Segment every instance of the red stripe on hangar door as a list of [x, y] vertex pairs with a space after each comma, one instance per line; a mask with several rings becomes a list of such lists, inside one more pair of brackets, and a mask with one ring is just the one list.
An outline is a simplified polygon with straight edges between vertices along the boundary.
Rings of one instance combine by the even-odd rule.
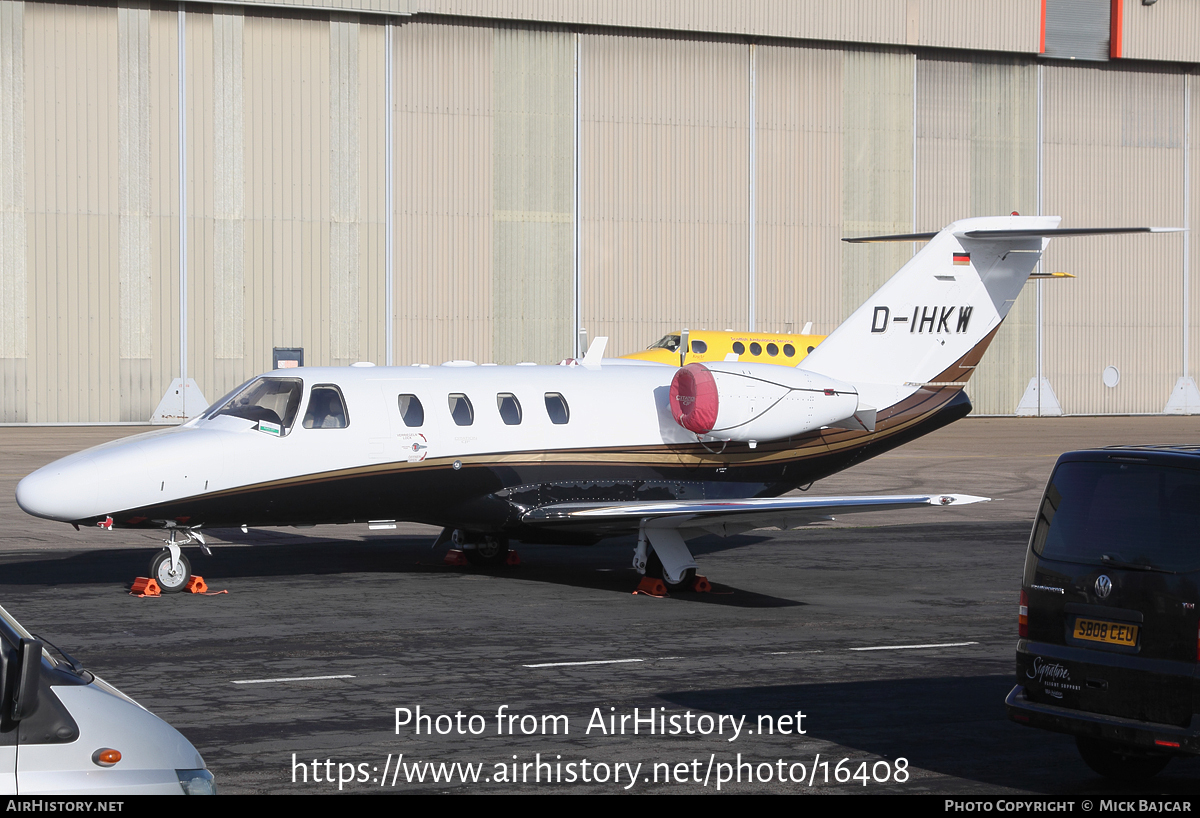
[[674, 419], [683, 427], [698, 434], [709, 433], [715, 424], [719, 405], [717, 387], [712, 373], [701, 364], [693, 363], [681, 368], [673, 378], [670, 389], [669, 402]]

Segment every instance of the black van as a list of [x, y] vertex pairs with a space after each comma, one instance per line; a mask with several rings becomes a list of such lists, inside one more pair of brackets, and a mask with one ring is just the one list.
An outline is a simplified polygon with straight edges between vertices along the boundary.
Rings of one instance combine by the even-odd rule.
[[1022, 724], [1074, 735], [1083, 760], [1098, 774], [1120, 780], [1146, 779], [1162, 770], [1174, 755], [1200, 754], [1200, 516], [1200, 446], [1144, 446], [1072, 452], [1059, 457], [1043, 497], [1030, 539], [1021, 589], [1015, 687], [1005, 700], [1009, 718]]

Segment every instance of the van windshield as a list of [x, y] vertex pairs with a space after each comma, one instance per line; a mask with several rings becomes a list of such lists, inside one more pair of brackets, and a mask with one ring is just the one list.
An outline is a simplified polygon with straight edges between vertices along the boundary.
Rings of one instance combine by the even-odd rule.
[[1033, 535], [1033, 551], [1043, 558], [1124, 568], [1176, 572], [1200, 569], [1200, 471], [1141, 463], [1103, 462], [1066, 462], [1055, 470], [1038, 514]]

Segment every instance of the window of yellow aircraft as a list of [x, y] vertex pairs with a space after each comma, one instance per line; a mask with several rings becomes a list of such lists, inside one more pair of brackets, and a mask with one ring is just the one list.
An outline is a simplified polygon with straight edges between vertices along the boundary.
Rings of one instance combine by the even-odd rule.
[[701, 354], [707, 352], [707, 345], [705, 341], [699, 340], [693, 340], [690, 344], [692, 353]]
[[738, 341], [733, 343], [733, 350], [736, 354], [740, 355], [744, 353], [746, 348], [742, 342]]
[[750, 345], [750, 350], [752, 355], [756, 356], [760, 356], [762, 353], [762, 346], [756, 342], [752, 342]]
[[424, 416], [423, 407], [418, 397], [411, 394], [402, 394], [398, 396], [398, 405], [402, 420], [407, 427], [419, 427], [423, 425]]
[[448, 396], [448, 402], [451, 415], [456, 425], [463, 426], [469, 426], [473, 424], [473, 408], [471, 403], [465, 394], [457, 393], [453, 393]]
[[790, 344], [785, 344], [783, 348], [784, 353], [786, 357], [794, 357], [796, 352], [795, 347]]
[[522, 417], [521, 407], [517, 398], [512, 393], [499, 393], [497, 396], [497, 402], [499, 413], [503, 421], [507, 425], [520, 425]]
[[766, 348], [768, 355], [773, 357], [777, 356], [779, 352], [779, 348], [777, 344], [773, 343], [769, 343]]
[[552, 422], [557, 425], [567, 424], [569, 420], [569, 408], [565, 399], [560, 393], [545, 393], [545, 403], [547, 412]]

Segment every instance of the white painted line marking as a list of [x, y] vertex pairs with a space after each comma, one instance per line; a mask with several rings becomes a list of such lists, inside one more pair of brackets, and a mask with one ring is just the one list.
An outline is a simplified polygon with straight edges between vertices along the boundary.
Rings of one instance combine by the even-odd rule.
[[585, 661], [526, 664], [522, 667], [531, 668], [560, 667], [567, 666], [602, 665], [625, 663], [640, 663], [646, 661], [643, 659], [620, 659], [616, 660], [603, 660]]
[[247, 684], [275, 683], [286, 682], [339, 679], [356, 678], [354, 675], [328, 675], [326, 676], [298, 677], [291, 677], [267, 679], [241, 680], [236, 680], [231, 683], [240, 685]]
[[976, 645], [980, 643], [973, 641], [963, 642], [932, 644], [885, 646], [862, 647], [848, 648], [851, 651], [901, 650], [906, 649], [939, 648]]
[[813, 650], [790, 651], [769, 652], [765, 655], [784, 655], [803, 654], [822, 653], [824, 650], [812, 649]]

